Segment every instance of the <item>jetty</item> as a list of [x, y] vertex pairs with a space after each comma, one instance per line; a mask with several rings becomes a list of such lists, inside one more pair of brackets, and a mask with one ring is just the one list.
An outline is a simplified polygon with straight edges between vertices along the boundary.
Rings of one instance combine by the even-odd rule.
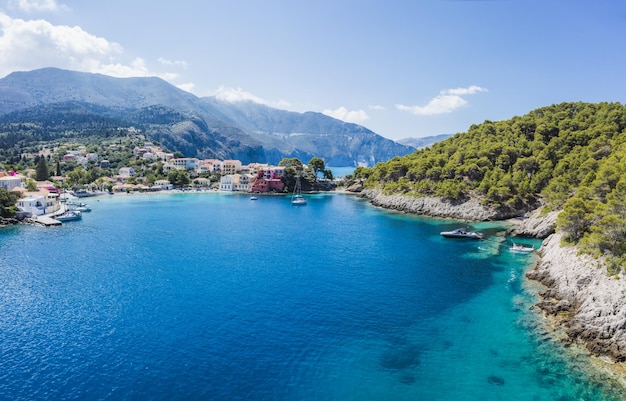
[[43, 215], [34, 217], [33, 218], [36, 222], [45, 226], [58, 226], [62, 225], [62, 222], [53, 218], [49, 216]]

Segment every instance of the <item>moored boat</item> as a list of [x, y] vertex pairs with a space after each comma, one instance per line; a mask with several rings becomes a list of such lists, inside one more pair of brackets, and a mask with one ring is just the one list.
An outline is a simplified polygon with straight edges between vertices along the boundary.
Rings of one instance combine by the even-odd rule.
[[458, 238], [479, 239], [483, 239], [484, 236], [483, 233], [478, 232], [468, 231], [467, 228], [458, 228], [451, 231], [445, 231], [440, 233], [443, 237], [450, 238]]
[[79, 211], [76, 211], [70, 210], [58, 216], [54, 217], [55, 220], [63, 222], [69, 221], [78, 220], [82, 218], [82, 213]]
[[518, 253], [530, 253], [534, 251], [535, 251], [534, 245], [530, 247], [519, 244], [513, 243], [509, 248], [511, 252]]
[[301, 185], [300, 176], [297, 176], [296, 183], [292, 197], [291, 202], [292, 205], [306, 205], [307, 203], [306, 199], [301, 195]]

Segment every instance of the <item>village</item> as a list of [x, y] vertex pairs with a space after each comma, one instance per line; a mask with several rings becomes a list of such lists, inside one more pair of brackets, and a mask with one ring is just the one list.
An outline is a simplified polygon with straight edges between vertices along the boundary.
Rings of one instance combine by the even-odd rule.
[[[174, 191], [214, 191], [265, 194], [286, 194], [291, 188], [288, 184], [295, 174], [302, 175], [306, 172], [318, 183], [317, 190], [323, 182], [326, 189], [332, 186], [332, 172], [325, 170], [322, 159], [313, 158], [309, 167], [296, 159], [287, 159], [278, 166], [260, 163], [242, 164], [241, 160], [225, 160], [179, 157], [150, 142], [138, 143], [134, 142], [131, 157], [126, 160], [127, 164], [116, 169], [110, 160], [101, 158], [99, 152], [90, 152], [86, 145], [76, 146], [72, 149], [55, 149], [56, 172], [60, 173], [62, 165], [70, 165], [74, 168], [65, 174], [48, 175], [48, 166], [43, 151], [36, 168], [29, 168], [19, 171], [0, 169], [0, 188], [12, 194], [16, 200], [14, 211], [17, 220], [29, 218], [45, 225], [56, 225], [58, 221], [79, 219], [82, 212], [78, 208], [85, 205], [74, 200], [96, 195], [123, 193]], [[116, 143], [102, 147], [106, 156], [122, 151], [125, 145]], [[97, 177], [92, 182], [88, 171], [98, 171]], [[317, 179], [317, 173], [323, 173], [325, 178]], [[117, 174], [101, 175], [107, 172]]]

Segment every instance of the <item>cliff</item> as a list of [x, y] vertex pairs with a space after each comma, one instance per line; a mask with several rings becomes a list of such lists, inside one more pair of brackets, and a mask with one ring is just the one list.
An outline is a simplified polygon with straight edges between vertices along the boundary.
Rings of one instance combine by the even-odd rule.
[[[617, 362], [626, 362], [626, 277], [609, 276], [602, 261], [587, 255], [579, 255], [576, 247], [564, 247], [560, 245], [561, 235], [555, 232], [557, 211], [542, 213], [541, 209], [536, 209], [516, 218], [508, 220], [512, 227], [509, 234], [545, 238], [539, 253], [540, 260], [536, 266], [526, 274], [527, 278], [542, 283], [547, 288], [539, 294], [542, 299], [537, 305], [546, 315], [553, 317], [555, 322], [564, 329], [570, 341], [583, 343], [589, 351], [595, 355], [608, 357]], [[383, 195], [380, 191], [365, 189], [360, 195], [370, 199], [374, 205], [391, 209], [428, 216], [472, 220], [496, 220], [502, 218], [502, 214], [481, 204], [477, 199], [471, 199], [460, 203], [447, 202], [437, 198], [416, 198], [399, 195]]]
[[360, 196], [370, 199], [373, 205], [381, 207], [415, 214], [435, 217], [450, 218], [464, 220], [479, 221], [502, 220], [518, 216], [524, 213], [523, 211], [505, 211], [483, 205], [478, 198], [468, 198], [461, 200], [453, 201], [449, 201], [436, 197], [415, 197], [399, 195], [386, 195], [377, 189], [363, 189]]
[[589, 351], [598, 356], [607, 356], [618, 362], [626, 362], [626, 279], [622, 276], [608, 276], [603, 262], [586, 255], [579, 255], [575, 247], [560, 247], [560, 234], [553, 234], [544, 241], [540, 253], [541, 259], [534, 269], [525, 274], [530, 279], [539, 281], [548, 288], [539, 294], [543, 299], [537, 306], [549, 316], [557, 318], [556, 322], [563, 327], [571, 341], [583, 343]]

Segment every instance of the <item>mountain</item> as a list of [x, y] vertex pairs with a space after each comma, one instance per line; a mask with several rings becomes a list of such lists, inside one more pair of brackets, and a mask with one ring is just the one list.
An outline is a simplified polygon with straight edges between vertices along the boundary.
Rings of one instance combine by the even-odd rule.
[[444, 140], [452, 136], [452, 134], [442, 134], [434, 136], [429, 136], [418, 138], [406, 138], [398, 140], [397, 143], [404, 144], [402, 145], [410, 146], [416, 149], [419, 149], [427, 147], [433, 144]]
[[[60, 135], [70, 129], [86, 137], [96, 129], [113, 129], [132, 126], [141, 130], [149, 139], [158, 141], [172, 151], [179, 151], [188, 157], [239, 159], [243, 162], [266, 162], [276, 164], [284, 157], [297, 157], [305, 163], [313, 157], [320, 157], [330, 166], [372, 166], [379, 162], [411, 153], [415, 150], [412, 146], [403, 145], [382, 137], [362, 126], [345, 122], [314, 112], [299, 113], [276, 109], [251, 102], [229, 103], [210, 97], [201, 98], [179, 89], [159, 78], [122, 78], [50, 68], [25, 72], [14, 72], [0, 80], [0, 142], [4, 132], [14, 131], [15, 123], [30, 127], [27, 136], [40, 137], [56, 132]], [[82, 124], [72, 124], [74, 117]]]

